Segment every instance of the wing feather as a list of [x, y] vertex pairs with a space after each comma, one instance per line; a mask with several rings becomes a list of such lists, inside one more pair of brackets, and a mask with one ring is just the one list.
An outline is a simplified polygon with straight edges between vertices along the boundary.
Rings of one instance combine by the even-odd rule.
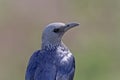
[[45, 53], [43, 53], [39, 50], [35, 52], [34, 52], [29, 61], [29, 62], [26, 72], [25, 80], [55, 80], [56, 72], [56, 66], [50, 63], [48, 63], [49, 61], [48, 62], [43, 60], [45, 59], [43, 55], [40, 55]]

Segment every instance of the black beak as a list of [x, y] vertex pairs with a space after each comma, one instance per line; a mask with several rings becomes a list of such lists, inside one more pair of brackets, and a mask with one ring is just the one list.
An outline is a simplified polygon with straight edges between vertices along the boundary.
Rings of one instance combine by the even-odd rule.
[[65, 32], [70, 29], [74, 27], [79, 26], [79, 23], [71, 22], [73, 23], [69, 23], [67, 24], [63, 27]]

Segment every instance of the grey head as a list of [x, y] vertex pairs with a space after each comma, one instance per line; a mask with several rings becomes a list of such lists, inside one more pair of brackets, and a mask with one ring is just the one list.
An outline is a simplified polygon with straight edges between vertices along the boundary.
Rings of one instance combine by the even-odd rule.
[[62, 36], [63, 36], [65, 32], [74, 27], [79, 25], [79, 24], [74, 22], [66, 24], [64, 23], [58, 22], [54, 22], [56, 23], [52, 23], [46, 26], [42, 34], [42, 48], [44, 48], [49, 47], [47, 48], [52, 47], [54, 47], [61, 44], [62, 40], [61, 42]]

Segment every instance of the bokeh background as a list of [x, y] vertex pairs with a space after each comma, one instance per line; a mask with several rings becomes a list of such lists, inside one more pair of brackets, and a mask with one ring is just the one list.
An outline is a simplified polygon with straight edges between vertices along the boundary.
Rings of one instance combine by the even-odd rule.
[[74, 52], [74, 54], [76, 61], [76, 70], [74, 80], [120, 80], [120, 0], [0, 0], [0, 80], [24, 80], [25, 72], [26, 69], [27, 63], [30, 57], [35, 50], [40, 49], [41, 43], [41, 34], [44, 27], [48, 24], [52, 22], [65, 22], [65, 23], [74, 21], [77, 22], [81, 23], [80, 27], [72, 29], [64, 35], [63, 40], [70, 49], [73, 54]]

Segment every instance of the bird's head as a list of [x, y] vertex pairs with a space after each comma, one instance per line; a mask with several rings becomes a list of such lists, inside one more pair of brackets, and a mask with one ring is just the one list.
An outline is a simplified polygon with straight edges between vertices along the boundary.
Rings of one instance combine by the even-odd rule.
[[48, 25], [47, 24], [47, 28], [46, 26], [42, 34], [42, 47], [46, 47], [47, 45], [47, 47], [52, 46], [56, 46], [60, 44], [61, 42], [62, 37], [65, 32], [74, 27], [80, 25], [77, 23], [72, 22], [74, 23], [63, 24], [65, 23], [55, 22], [57, 23], [52, 23]]

